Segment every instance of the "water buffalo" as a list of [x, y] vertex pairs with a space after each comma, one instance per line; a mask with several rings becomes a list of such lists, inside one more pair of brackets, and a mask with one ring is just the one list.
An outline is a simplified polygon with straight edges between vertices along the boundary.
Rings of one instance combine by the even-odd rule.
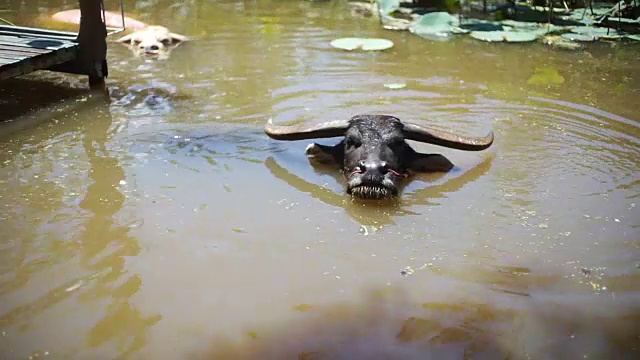
[[412, 140], [467, 151], [480, 151], [492, 146], [494, 136], [491, 131], [486, 137], [468, 137], [429, 128], [408, 122], [404, 123], [394, 116], [384, 115], [357, 115], [348, 120], [331, 121], [313, 125], [305, 124], [286, 126], [275, 125], [270, 119], [265, 126], [264, 132], [270, 137], [277, 140], [298, 140], [324, 138], [343, 136], [342, 140], [334, 146], [329, 146], [313, 143], [307, 146], [305, 152], [310, 161], [326, 164], [337, 164], [341, 167], [347, 183], [346, 192], [355, 198], [362, 199], [383, 199], [397, 197], [400, 181], [414, 172], [447, 172], [454, 166], [447, 158], [438, 154], [424, 154], [415, 151], [405, 140]]
[[[133, 53], [137, 57], [149, 59], [167, 59], [171, 51], [176, 47], [190, 38], [171, 32], [168, 28], [158, 25], [149, 25], [143, 22], [127, 17], [123, 20], [121, 14], [105, 11], [104, 16], [105, 25], [108, 27], [122, 27], [126, 24], [126, 28], [134, 30], [133, 32], [120, 38], [116, 41], [128, 47]], [[54, 20], [66, 23], [76, 24], [80, 23], [81, 14], [79, 9], [60, 11], [52, 16]]]
[[118, 39], [117, 42], [121, 43], [127, 46], [138, 57], [147, 58], [167, 59], [172, 49], [188, 39], [185, 36], [170, 32], [167, 27], [156, 25], [151, 25]]

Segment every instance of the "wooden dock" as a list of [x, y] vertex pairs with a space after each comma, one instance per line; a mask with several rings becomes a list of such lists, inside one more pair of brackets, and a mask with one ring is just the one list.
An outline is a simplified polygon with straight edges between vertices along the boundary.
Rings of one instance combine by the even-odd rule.
[[26, 74], [39, 70], [50, 70], [78, 74], [88, 75], [90, 87], [100, 87], [104, 85], [104, 80], [108, 75], [106, 60], [106, 43], [107, 29], [102, 17], [103, 0], [78, 0], [81, 14], [80, 28], [78, 33], [42, 29], [9, 25], [0, 25], [0, 81]]
[[48, 69], [71, 62], [77, 58], [79, 45], [76, 33], [46, 30], [33, 28], [0, 25], [0, 81], [10, 78], [30, 73], [37, 70]]

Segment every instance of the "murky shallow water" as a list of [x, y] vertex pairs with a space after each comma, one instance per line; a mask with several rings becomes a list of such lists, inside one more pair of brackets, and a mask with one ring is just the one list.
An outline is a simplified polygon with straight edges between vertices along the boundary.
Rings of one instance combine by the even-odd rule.
[[[513, 358], [635, 358], [640, 350], [640, 130], [637, 101], [640, 90], [639, 48], [599, 45], [578, 53], [555, 52], [538, 45], [517, 46], [489, 45], [472, 42], [434, 43], [410, 35], [380, 30], [374, 20], [352, 18], [343, 3], [272, 2], [263, 3], [223, 1], [136, 9], [142, 20], [163, 22], [175, 31], [201, 38], [176, 50], [167, 62], [140, 62], [116, 45], [109, 48], [111, 105], [77, 93], [77, 78], [56, 76], [47, 83], [13, 81], [2, 84], [2, 117], [18, 119], [9, 126], [5, 122], [0, 150], [0, 358], [17, 359], [47, 355], [52, 358], [310, 358], [491, 358], [506, 354]], [[436, 127], [480, 135], [494, 129], [497, 143], [483, 153], [468, 153], [416, 144], [416, 148], [445, 154], [458, 167], [449, 174], [421, 175], [406, 186], [400, 205], [389, 207], [361, 206], [346, 199], [338, 173], [311, 168], [302, 153], [308, 142], [277, 143], [262, 134], [263, 121], [322, 120], [379, 112], [432, 123]], [[379, 54], [345, 53], [328, 48], [333, 37], [352, 36], [385, 36], [397, 44], [393, 50]], [[34, 114], [19, 115], [43, 98], [53, 104]], [[42, 123], [16, 131], [17, 121]], [[406, 83], [400, 91], [383, 87], [387, 83]]]

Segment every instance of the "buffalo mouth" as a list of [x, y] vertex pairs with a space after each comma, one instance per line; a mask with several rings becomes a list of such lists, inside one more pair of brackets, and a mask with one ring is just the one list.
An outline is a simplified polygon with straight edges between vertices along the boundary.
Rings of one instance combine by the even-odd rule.
[[379, 200], [390, 199], [395, 198], [398, 194], [397, 189], [393, 186], [383, 184], [365, 183], [355, 185], [347, 187], [347, 193], [353, 197], [358, 199], [367, 200]]
[[347, 181], [346, 192], [354, 198], [362, 200], [379, 200], [392, 199], [397, 197], [399, 192], [397, 184], [399, 179], [404, 178], [401, 174], [394, 170], [388, 169], [385, 175], [363, 173], [359, 170], [351, 171], [346, 177]]
[[160, 56], [160, 52], [158, 51], [146, 50], [148, 51], [143, 51], [139, 54], [143, 57], [148, 58], [157, 58]]

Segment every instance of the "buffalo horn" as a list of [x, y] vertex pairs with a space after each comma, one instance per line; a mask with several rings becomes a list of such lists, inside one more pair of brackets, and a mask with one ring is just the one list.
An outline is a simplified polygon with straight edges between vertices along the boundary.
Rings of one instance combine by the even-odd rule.
[[348, 127], [349, 123], [347, 120], [339, 120], [331, 121], [315, 124], [309, 124], [305, 123], [294, 125], [284, 126], [286, 125], [275, 125], [270, 118], [264, 129], [265, 133], [270, 137], [277, 140], [290, 140], [288, 141], [311, 139], [335, 137], [344, 135]]
[[411, 123], [404, 123], [403, 131], [406, 139], [452, 148], [460, 150], [473, 151], [481, 151], [491, 146], [494, 138], [493, 131], [483, 137], [468, 137], [433, 129], [429, 129], [419, 125]]

